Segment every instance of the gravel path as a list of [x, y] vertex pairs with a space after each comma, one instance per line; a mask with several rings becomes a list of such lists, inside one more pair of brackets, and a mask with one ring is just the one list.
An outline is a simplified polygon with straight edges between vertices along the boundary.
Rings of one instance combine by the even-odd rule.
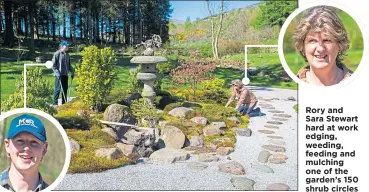
[[[261, 97], [258, 104], [265, 104], [272, 105], [277, 110], [285, 111], [283, 114], [288, 114], [292, 116], [276, 129], [263, 128], [267, 121], [272, 120], [273, 113], [269, 112], [272, 109], [265, 109], [260, 106], [262, 112], [266, 114], [265, 116], [251, 118], [249, 127], [253, 132], [252, 137], [245, 137], [237, 136], [237, 141], [234, 152], [229, 155], [232, 161], [236, 161], [243, 165], [246, 171], [246, 175], [235, 177], [245, 177], [255, 181], [254, 190], [266, 190], [268, 184], [275, 183], [283, 183], [289, 186], [291, 190], [297, 190], [297, 114], [292, 107], [297, 101], [287, 101], [286, 99], [291, 96], [297, 99], [297, 91], [281, 89], [275, 89], [255, 87], [250, 87], [257, 97]], [[197, 155], [191, 155], [191, 158], [185, 162], [179, 162], [172, 164], [161, 165], [153, 164], [148, 161], [140, 164], [127, 166], [106, 171], [101, 173], [83, 174], [68, 174], [55, 190], [237, 190], [230, 181], [235, 175], [224, 173], [218, 171], [218, 164], [229, 161], [223, 156], [219, 162], [205, 163], [210, 166], [203, 170], [195, 170], [187, 167], [187, 163], [197, 161]], [[273, 135], [282, 137], [285, 144], [286, 152], [284, 153], [288, 158], [285, 163], [281, 164], [262, 163], [258, 162], [258, 156], [261, 150], [265, 150], [260, 146], [270, 144], [268, 135], [257, 132], [262, 129], [275, 131]], [[274, 173], [264, 173], [251, 167], [251, 164], [266, 165], [273, 169]], [[278, 100], [268, 100], [273, 98]]]

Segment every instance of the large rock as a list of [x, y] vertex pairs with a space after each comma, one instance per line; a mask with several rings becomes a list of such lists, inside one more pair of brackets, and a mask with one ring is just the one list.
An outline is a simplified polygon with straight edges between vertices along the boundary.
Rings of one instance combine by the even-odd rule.
[[233, 127], [235, 128], [231, 128], [237, 133], [237, 135], [241, 136], [250, 137], [252, 133], [251, 129], [247, 128], [243, 128]]
[[137, 155], [137, 150], [136, 146], [132, 145], [130, 145], [122, 143], [116, 143], [117, 148], [120, 149], [125, 156], [130, 157], [136, 155]]
[[137, 121], [129, 112], [129, 108], [126, 106], [118, 104], [112, 104], [107, 107], [104, 113], [103, 119], [106, 121], [117, 122], [131, 124], [136, 124], [137, 122]]
[[213, 126], [209, 125], [210, 126], [207, 126], [203, 128], [203, 132], [204, 136], [208, 136], [219, 135], [223, 132], [217, 127]]
[[285, 184], [279, 183], [272, 183], [274, 184], [270, 184], [268, 185], [266, 190], [271, 191], [289, 191], [290, 187]]
[[127, 131], [124, 135], [124, 136], [121, 141], [124, 143], [132, 145], [139, 145], [144, 142], [144, 134], [143, 132], [139, 132], [133, 129], [131, 129]]
[[233, 147], [219, 147], [217, 150], [217, 155], [226, 156], [235, 150], [234, 149]]
[[208, 121], [205, 117], [194, 117], [190, 120], [193, 122], [198, 123], [196, 124], [201, 124], [205, 125], [209, 122]]
[[218, 128], [219, 130], [223, 130], [227, 129], [226, 123], [222, 121], [218, 122], [212, 122], [211, 126], [212, 125], [214, 127]]
[[187, 167], [191, 169], [198, 170], [202, 170], [207, 168], [209, 166], [203, 163], [197, 162], [191, 162], [187, 164]]
[[100, 130], [106, 133], [112, 137], [115, 141], [118, 141], [119, 139], [116, 132], [115, 132], [113, 128], [104, 128]]
[[245, 170], [242, 165], [237, 162], [233, 161], [231, 162], [230, 162], [218, 165], [219, 169], [219, 171], [227, 173], [239, 175], [243, 175], [245, 174]]
[[101, 148], [95, 151], [95, 156], [100, 157], [104, 157], [108, 159], [113, 159], [111, 160], [117, 159], [123, 155], [121, 151], [116, 148]]
[[168, 114], [172, 116], [184, 118], [186, 113], [186, 112], [191, 111], [193, 111], [193, 109], [184, 107], [178, 107], [176, 108], [175, 108], [170, 111], [169, 112]]
[[80, 151], [81, 148], [79, 143], [73, 139], [71, 138], [69, 138], [71, 153], [75, 153]]
[[216, 156], [211, 154], [201, 153], [200, 155], [199, 153], [198, 160], [200, 162], [215, 162], [219, 161], [219, 157]]
[[231, 180], [232, 185], [238, 190], [247, 191], [252, 191], [254, 190], [253, 186], [255, 183], [256, 182], [252, 180], [244, 177], [232, 177]]
[[264, 150], [260, 152], [258, 157], [258, 161], [262, 163], [264, 163], [268, 162], [268, 160], [271, 155], [271, 153], [265, 150]]
[[149, 158], [153, 163], [173, 163], [177, 161], [183, 161], [187, 160], [190, 156], [185, 150], [179, 149], [168, 148], [164, 148], [162, 149], [161, 149], [152, 153]]
[[265, 149], [276, 152], [285, 152], [286, 151], [284, 147], [272, 145], [263, 145], [262, 147]]
[[173, 126], [166, 126], [166, 127], [161, 129], [161, 135], [160, 137], [164, 142], [166, 148], [171, 148], [180, 149], [184, 146], [185, 140], [185, 136], [183, 132], [178, 128]]
[[204, 145], [204, 140], [202, 136], [191, 136], [190, 142], [190, 146], [193, 147], [203, 147]]

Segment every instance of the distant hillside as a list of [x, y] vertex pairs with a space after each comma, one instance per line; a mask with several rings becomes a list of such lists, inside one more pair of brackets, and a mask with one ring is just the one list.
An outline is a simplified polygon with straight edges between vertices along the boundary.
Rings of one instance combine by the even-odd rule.
[[180, 24], [184, 24], [185, 22], [186, 21], [175, 19], [171, 19], [170, 22], [174, 23], [176, 25]]

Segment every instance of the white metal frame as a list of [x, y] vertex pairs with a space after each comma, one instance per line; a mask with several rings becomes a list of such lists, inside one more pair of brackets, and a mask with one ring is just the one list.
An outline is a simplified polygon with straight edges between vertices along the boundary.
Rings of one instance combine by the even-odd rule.
[[245, 76], [243, 80], [242, 81], [243, 83], [247, 85], [249, 82], [250, 81], [248, 77], [247, 76], [247, 49], [250, 48], [269, 48], [273, 47], [277, 48], [279, 46], [277, 45], [245, 45]]

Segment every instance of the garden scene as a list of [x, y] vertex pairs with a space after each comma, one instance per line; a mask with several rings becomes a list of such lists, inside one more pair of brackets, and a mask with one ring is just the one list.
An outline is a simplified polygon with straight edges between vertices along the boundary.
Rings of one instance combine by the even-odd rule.
[[[232, 8], [236, 2], [199, 2], [208, 17], [192, 19], [188, 16], [185, 20], [174, 20], [173, 15], [182, 2], [191, 7], [191, 2], [151, 1], [107, 1], [103, 0], [85, 1], [4, 1], [0, 3], [1, 61], [1, 112], [23, 107], [23, 91], [24, 64], [49, 62], [64, 40], [68, 42], [68, 52], [76, 77], [68, 79], [68, 90], [64, 92], [69, 102], [61, 104], [62, 92], [57, 105], [53, 105], [54, 86], [58, 83], [51, 69], [43, 66], [27, 66], [27, 107], [39, 109], [53, 115], [61, 124], [67, 133], [71, 147], [72, 156], [67, 175], [59, 185], [56, 190], [297, 190], [297, 84], [291, 80], [280, 64], [277, 48], [248, 48], [247, 73], [245, 75], [245, 45], [276, 45], [281, 26], [290, 13], [297, 8], [297, 1], [283, 1], [249, 2], [241, 8]], [[256, 110], [260, 111], [254, 116], [242, 115], [235, 108], [237, 101], [225, 107], [232, 94], [230, 83], [236, 79], [243, 79], [246, 75], [250, 80], [249, 89], [257, 98]], [[49, 181], [55, 180], [57, 176], [50, 176]], [[58, 155], [56, 150], [49, 155]]]

